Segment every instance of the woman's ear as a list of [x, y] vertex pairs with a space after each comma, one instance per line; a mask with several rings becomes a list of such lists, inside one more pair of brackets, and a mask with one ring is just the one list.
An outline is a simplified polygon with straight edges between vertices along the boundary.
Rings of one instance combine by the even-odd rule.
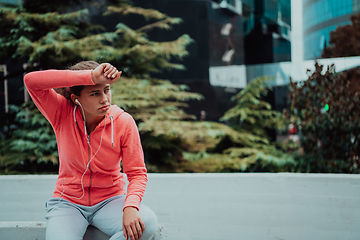
[[79, 105], [80, 104], [76, 95], [75, 94], [71, 94], [70, 99], [71, 97], [72, 102], [76, 105]]

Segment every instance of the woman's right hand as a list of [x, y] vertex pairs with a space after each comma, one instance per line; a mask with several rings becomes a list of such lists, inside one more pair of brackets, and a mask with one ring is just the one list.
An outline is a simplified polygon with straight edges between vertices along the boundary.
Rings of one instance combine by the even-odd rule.
[[91, 74], [93, 82], [96, 84], [111, 84], [115, 82], [120, 79], [121, 71], [119, 72], [115, 67], [108, 63], [103, 63], [93, 70]]

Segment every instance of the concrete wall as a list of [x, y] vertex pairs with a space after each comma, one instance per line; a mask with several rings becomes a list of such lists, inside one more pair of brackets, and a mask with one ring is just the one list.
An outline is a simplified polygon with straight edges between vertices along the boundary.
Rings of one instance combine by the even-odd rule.
[[[248, 239], [257, 239], [311, 240], [360, 239], [360, 175], [328, 174], [256, 173], [236, 173], [232, 174], [149, 174], [149, 181], [143, 202], [154, 210], [158, 217], [159, 223], [165, 227], [167, 238], [173, 240], [206, 240], [225, 239], [229, 240]], [[0, 176], [0, 221], [44, 221], [44, 204], [51, 196], [55, 185], [56, 175], [30, 175], [28, 176]]]

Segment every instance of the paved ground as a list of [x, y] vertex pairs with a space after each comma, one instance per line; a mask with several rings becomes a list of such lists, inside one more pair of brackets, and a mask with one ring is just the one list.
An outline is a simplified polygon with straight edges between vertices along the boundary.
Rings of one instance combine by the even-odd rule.
[[[224, 239], [228, 240], [249, 239], [317, 240], [354, 239], [359, 239], [360, 233], [360, 175], [322, 174], [294, 174], [286, 173], [272, 174], [268, 173], [260, 174], [245, 173], [241, 174], [149, 174], [148, 186], [143, 201], [155, 211], [161, 224], [166, 228], [167, 239], [176, 240], [207, 240]], [[55, 175], [35, 176], [0, 176], [0, 221], [44, 221], [44, 203], [52, 194], [56, 179]]]

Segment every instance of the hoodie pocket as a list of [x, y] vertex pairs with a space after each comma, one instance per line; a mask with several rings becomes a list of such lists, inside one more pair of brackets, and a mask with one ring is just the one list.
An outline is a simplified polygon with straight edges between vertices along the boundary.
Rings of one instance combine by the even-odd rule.
[[57, 182], [58, 182], [59, 185], [76, 185], [81, 184], [81, 180], [76, 177], [61, 177], [63, 178], [59, 178]]
[[114, 181], [112, 176], [108, 174], [96, 173], [94, 173], [92, 177], [92, 182], [91, 186], [93, 187], [102, 188], [108, 188], [113, 186], [114, 185]]
[[74, 177], [62, 177], [57, 180], [57, 187], [61, 193], [62, 192], [68, 194], [69, 192], [73, 192], [73, 193], [82, 191], [82, 188], [89, 184], [84, 181], [83, 180], [83, 185], [81, 182], [81, 176], [80, 178]]

